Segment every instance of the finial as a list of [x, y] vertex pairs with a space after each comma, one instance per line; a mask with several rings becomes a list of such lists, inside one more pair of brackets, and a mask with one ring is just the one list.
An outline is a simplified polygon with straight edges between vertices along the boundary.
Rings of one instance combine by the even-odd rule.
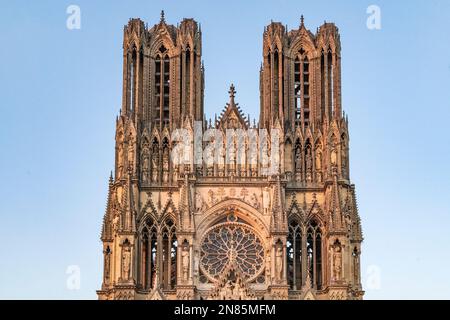
[[236, 91], [235, 90], [234, 84], [231, 84], [230, 89], [228, 92], [230, 94], [230, 98], [233, 99], [234, 99]]
[[161, 10], [160, 21], [161, 22], [165, 22], [165, 15], [164, 10]]
[[301, 25], [302, 27], [304, 24], [304, 18], [303, 14], [302, 14], [300, 19]]
[[109, 180], [109, 183], [112, 184], [113, 182], [113, 173], [111, 169]]

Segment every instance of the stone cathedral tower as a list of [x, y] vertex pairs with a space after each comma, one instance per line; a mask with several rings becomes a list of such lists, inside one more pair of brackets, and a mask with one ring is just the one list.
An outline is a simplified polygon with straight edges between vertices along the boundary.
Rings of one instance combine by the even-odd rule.
[[[98, 292], [99, 299], [361, 299], [363, 295], [360, 276], [360, 259], [362, 234], [354, 187], [350, 182], [348, 121], [341, 108], [340, 58], [340, 41], [338, 29], [333, 23], [324, 23], [314, 34], [305, 28], [302, 16], [298, 29], [288, 30], [281, 23], [273, 22], [263, 30], [263, 61], [260, 72], [260, 117], [258, 123], [243, 114], [236, 100], [236, 90], [232, 84], [229, 92], [230, 98], [219, 117], [207, 121], [203, 111], [204, 71], [201, 58], [202, 50], [200, 25], [192, 19], [185, 19], [175, 26], [167, 24], [162, 13], [160, 22], [149, 29], [140, 19], [131, 19], [124, 29], [123, 56], [123, 98], [121, 111], [116, 121], [116, 157], [114, 175], [110, 178], [107, 205], [102, 228], [104, 267], [102, 287]], [[188, 141], [181, 149], [179, 140]]]

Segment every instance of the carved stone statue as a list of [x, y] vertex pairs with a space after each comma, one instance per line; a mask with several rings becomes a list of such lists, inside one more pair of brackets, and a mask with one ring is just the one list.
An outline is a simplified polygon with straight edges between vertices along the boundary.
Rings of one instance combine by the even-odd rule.
[[301, 155], [301, 151], [300, 147], [297, 147], [295, 150], [295, 171], [298, 173], [302, 172], [301, 171], [301, 162], [302, 160]]
[[118, 145], [118, 154], [117, 158], [118, 170], [117, 175], [119, 178], [122, 177], [124, 163], [124, 155], [123, 144], [119, 142]]
[[158, 154], [153, 154], [152, 159], [152, 180], [153, 182], [157, 182], [158, 180], [158, 175], [159, 167], [158, 169], [159, 163]]
[[336, 165], [337, 163], [337, 154], [335, 149], [334, 148], [331, 152], [331, 163], [332, 165]]
[[339, 281], [341, 279], [342, 265], [342, 249], [340, 244], [338, 243], [334, 245], [333, 260], [333, 277], [335, 281]]
[[308, 148], [306, 150], [306, 179], [309, 183], [312, 179], [312, 159], [311, 150], [312, 149]]
[[119, 228], [119, 222], [120, 218], [118, 213], [116, 212], [112, 220], [112, 228], [114, 232], [117, 232]]
[[195, 201], [196, 205], [196, 211], [198, 212], [202, 210], [203, 206], [203, 198], [200, 192], [198, 191], [196, 191]]
[[251, 196], [251, 204], [255, 209], [259, 210], [260, 208], [260, 203], [259, 203], [257, 195], [254, 192]]
[[270, 203], [270, 194], [269, 189], [270, 188], [266, 187], [265, 188], [263, 191], [263, 204], [264, 212], [266, 215], [269, 211]]
[[189, 270], [189, 246], [187, 245], [185, 246], [183, 246], [182, 253], [182, 264], [183, 276], [183, 280], [186, 281], [188, 280]]
[[195, 275], [198, 275], [199, 267], [199, 256], [198, 251], [195, 251], [193, 261], [194, 259], [193, 267], [193, 271]]
[[208, 197], [209, 205], [211, 206], [215, 204], [215, 196], [214, 191], [210, 189], [208, 192]]
[[316, 170], [321, 170], [322, 164], [322, 155], [320, 151], [316, 151], [315, 164]]
[[105, 249], [105, 257], [104, 266], [105, 270], [104, 271], [105, 279], [108, 283], [109, 282], [110, 274], [110, 267], [111, 253], [108, 247], [106, 251]]
[[122, 276], [123, 280], [127, 280], [130, 278], [130, 274], [131, 256], [131, 249], [129, 245], [123, 247], [122, 260]]
[[128, 153], [127, 157], [128, 161], [128, 166], [132, 168], [134, 163], [134, 147], [133, 142], [130, 138], [130, 140], [128, 144], [128, 150], [127, 148]]
[[276, 279], [279, 281], [281, 281], [283, 277], [283, 252], [281, 244], [277, 245], [275, 257], [275, 265]]
[[148, 176], [150, 168], [149, 166], [150, 166], [149, 162], [149, 158], [148, 154], [144, 151], [144, 153], [142, 163], [142, 178], [143, 182], [147, 182], [148, 180]]

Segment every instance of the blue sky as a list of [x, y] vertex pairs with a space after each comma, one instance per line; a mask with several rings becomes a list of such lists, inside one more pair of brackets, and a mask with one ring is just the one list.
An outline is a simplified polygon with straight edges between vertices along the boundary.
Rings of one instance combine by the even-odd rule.
[[[340, 30], [342, 46], [342, 85], [343, 107], [350, 118], [351, 177], [356, 186], [365, 239], [362, 256], [362, 271], [367, 299], [383, 299], [450, 298], [450, 231], [450, 170], [450, 134], [448, 130], [450, 109], [450, 1], [283, 1], [74, 1], [3, 1], [0, 12], [0, 91], [2, 123], [0, 127], [0, 192], [1, 196], [0, 253], [0, 298], [51, 299], [94, 299], [101, 282], [102, 261], [99, 234], [106, 201], [108, 175], [113, 166], [115, 118], [120, 108], [121, 99], [123, 26], [130, 17], [140, 17], [151, 25], [158, 22], [161, 8], [166, 11], [166, 21], [175, 24], [185, 17], [193, 17], [202, 24], [203, 36], [203, 58], [206, 70], [205, 109], [209, 117], [220, 111], [228, 99], [228, 87], [232, 81], [237, 89], [236, 99], [244, 111], [254, 117], [259, 115], [258, 70], [261, 62], [263, 29], [272, 19], [297, 29], [301, 13], [305, 16], [305, 25], [313, 31], [325, 20], [335, 22]], [[81, 7], [81, 30], [66, 29], [66, 9], [71, 3]], [[368, 30], [366, 8], [373, 3], [381, 8], [381, 30]], [[81, 274], [80, 290], [68, 290], [66, 269], [71, 265], [79, 266]], [[374, 269], [380, 280], [379, 287], [373, 285]]]

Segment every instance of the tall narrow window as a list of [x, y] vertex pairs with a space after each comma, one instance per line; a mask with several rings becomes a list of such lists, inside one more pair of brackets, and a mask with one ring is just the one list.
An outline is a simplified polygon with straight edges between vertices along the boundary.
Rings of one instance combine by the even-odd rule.
[[160, 107], [161, 87], [161, 58], [158, 54], [158, 56], [155, 61], [155, 71], [154, 82], [155, 86], [154, 105], [154, 110], [153, 108], [154, 115], [154, 119], [156, 123], [159, 123], [160, 117]]
[[307, 263], [308, 267], [307, 270], [311, 280], [314, 288], [320, 289], [322, 285], [322, 237], [321, 230], [319, 226], [315, 220], [311, 220], [308, 225], [307, 232], [306, 246], [307, 250]]
[[325, 114], [325, 96], [326, 98], [325, 91], [325, 61], [324, 52], [322, 49], [320, 67], [321, 87], [320, 85], [321, 91], [321, 115], [323, 121]]
[[274, 62], [273, 74], [274, 84], [273, 88], [274, 96], [274, 106], [275, 110], [273, 110], [273, 115], [275, 118], [278, 114], [279, 98], [279, 54], [277, 48], [273, 56]]
[[130, 113], [134, 113], [135, 99], [135, 82], [136, 82], [135, 78], [136, 58], [136, 53], [135, 49], [134, 49], [131, 56], [131, 60], [129, 73], [130, 77], [129, 76], [130, 86]]
[[300, 226], [297, 221], [293, 220], [289, 223], [289, 233], [287, 241], [287, 255], [288, 277], [288, 283], [291, 289], [296, 290], [301, 288], [302, 282], [302, 241], [301, 230]]
[[185, 98], [186, 112], [189, 113], [190, 111], [190, 95], [191, 75], [191, 51], [189, 47], [189, 45], [186, 50], [185, 57], [185, 89], [184, 87], [185, 93]]
[[156, 269], [157, 259], [156, 255], [157, 249], [157, 229], [156, 225], [153, 220], [150, 218], [146, 220], [145, 225], [142, 232], [142, 238], [141, 261], [141, 283], [144, 289], [148, 289], [153, 287], [155, 281], [156, 273]]
[[298, 57], [295, 59], [294, 66], [294, 87], [295, 107], [295, 118], [296, 120], [300, 120], [301, 116], [301, 68], [301, 63], [299, 58]]
[[306, 128], [309, 124], [310, 113], [309, 104], [309, 98], [310, 100], [309, 91], [310, 84], [309, 81], [309, 62], [308, 58], [305, 53], [305, 51], [301, 48], [294, 62], [294, 86], [295, 108], [295, 117], [298, 123], [301, 119], [303, 122]]
[[156, 124], [161, 124], [169, 119], [169, 103], [170, 65], [170, 61], [167, 52], [167, 50], [163, 45], [159, 50], [155, 59], [155, 69], [154, 80], [155, 90], [154, 101], [153, 118]]
[[161, 230], [162, 234], [162, 284], [165, 289], [172, 289], [172, 285], [173, 285], [175, 281], [174, 275], [177, 273], [174, 271], [174, 267], [176, 271], [176, 252], [173, 256], [173, 254], [176, 250], [177, 240], [176, 242], [175, 226], [174, 222], [169, 218], [164, 223]]
[[309, 61], [306, 55], [303, 61], [302, 75], [303, 91], [303, 109], [304, 107], [303, 113], [303, 117], [305, 126], [306, 128], [309, 124], [310, 111], [309, 106]]
[[327, 60], [328, 71], [327, 69], [328, 75], [328, 103], [329, 105], [330, 119], [333, 114], [334, 105], [333, 102], [334, 93], [333, 92], [334, 88], [333, 69], [332, 53], [329, 50], [327, 56], [328, 62]]
[[164, 66], [163, 87], [164, 91], [163, 102], [163, 121], [168, 123], [169, 119], [169, 104], [170, 84], [170, 62], [169, 58], [166, 54], [164, 57]]

